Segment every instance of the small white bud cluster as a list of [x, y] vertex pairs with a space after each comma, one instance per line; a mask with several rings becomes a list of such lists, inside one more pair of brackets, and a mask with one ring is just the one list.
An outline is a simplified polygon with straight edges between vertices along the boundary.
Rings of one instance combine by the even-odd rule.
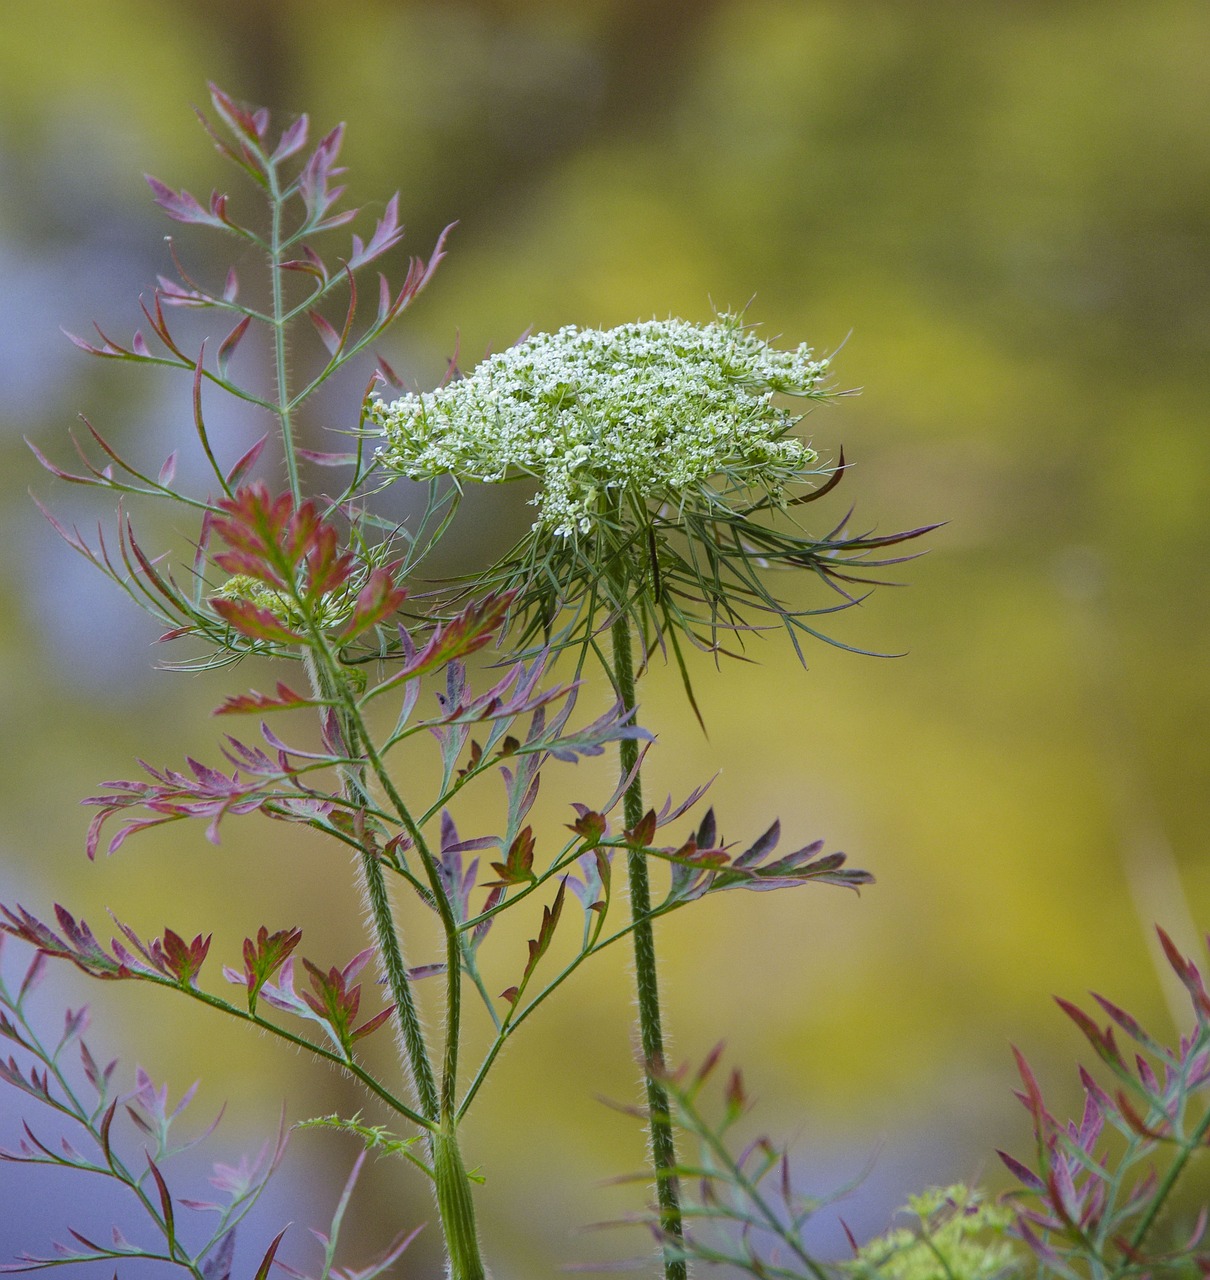
[[[678, 506], [695, 495], [713, 506], [734, 490], [761, 490], [779, 499], [786, 484], [802, 477], [817, 457], [805, 443], [787, 434], [800, 419], [774, 402], [775, 393], [822, 398], [828, 360], [815, 360], [805, 344], [792, 351], [776, 350], [729, 314], [702, 326], [676, 319], [632, 323], [610, 330], [580, 330], [570, 325], [553, 334], [538, 334], [482, 362], [468, 376], [430, 393], [371, 403], [368, 418], [386, 436], [377, 458], [387, 469], [416, 480], [448, 474], [489, 483], [524, 474], [540, 479], [536, 527], [564, 536], [587, 533], [613, 500], [625, 493]], [[711, 488], [711, 479], [725, 477], [724, 489]]]

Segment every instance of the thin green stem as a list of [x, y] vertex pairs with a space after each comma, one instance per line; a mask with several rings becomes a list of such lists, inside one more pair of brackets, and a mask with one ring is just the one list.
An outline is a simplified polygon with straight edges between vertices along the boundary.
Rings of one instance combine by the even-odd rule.
[[271, 161], [264, 166], [270, 190], [271, 224], [269, 257], [272, 297], [272, 326], [274, 335], [277, 396], [275, 412], [280, 422], [284, 457], [290, 491], [296, 505], [302, 501], [292, 423], [292, 404], [289, 391], [288, 362], [286, 340], [287, 321], [284, 304], [282, 273], [283, 238], [282, 229], [284, 197], [280, 190], [275, 164]]
[[[295, 593], [307, 619], [309, 635], [303, 654], [317, 695], [334, 708], [353, 763], [339, 767], [345, 797], [367, 811], [375, 809], [365, 783], [367, 766], [389, 797], [422, 860], [447, 939], [447, 1015], [445, 1049], [440, 1093], [408, 978], [379, 852], [368, 832], [359, 842], [360, 870], [379, 951], [396, 1008], [403, 1044], [404, 1068], [410, 1073], [421, 1109], [427, 1117], [438, 1204], [450, 1265], [450, 1280], [484, 1280], [469, 1184], [457, 1144], [455, 1115], [457, 1056], [460, 1034], [462, 941], [436, 862], [418, 826], [387, 773], [323, 629]], [[281, 190], [275, 163], [269, 158], [264, 166], [271, 204], [271, 229], [268, 250], [271, 280], [277, 403], [273, 409], [279, 421], [290, 492], [297, 506], [302, 501], [292, 421], [293, 410], [332, 371], [331, 367], [292, 398], [289, 385], [286, 330], [296, 311], [287, 311], [283, 299], [282, 260], [291, 238], [283, 236], [282, 209], [290, 191]]]
[[[367, 838], [358, 842], [361, 877], [386, 978], [396, 1006], [406, 1059], [404, 1064], [411, 1075], [421, 1110], [432, 1124], [439, 1122], [440, 1106], [433, 1070], [393, 916], [385, 875], [377, 850]], [[337, 705], [343, 736], [350, 758], [356, 746], [368, 750], [364, 725], [357, 715], [349, 715], [342, 696], [343, 682], [322, 635], [316, 627], [313, 648], [307, 651], [307, 663], [316, 692], [326, 702]], [[368, 803], [365, 784], [356, 767], [343, 766], [340, 770], [345, 798], [352, 802]]]
[[429, 1147], [433, 1165], [435, 1190], [450, 1266], [450, 1280], [485, 1280], [486, 1273], [480, 1255], [471, 1190], [457, 1141], [456, 1091], [457, 1049], [460, 1033], [462, 944], [457, 923], [430, 847], [380, 758], [354, 698], [319, 627], [313, 625], [308, 661], [319, 696], [335, 704], [349, 753], [365, 763], [362, 770], [341, 768], [347, 795], [369, 802], [363, 768], [368, 766], [390, 800], [424, 864], [447, 938], [447, 1017], [445, 1050], [440, 1094], [424, 1039], [390, 906], [382, 863], [377, 851], [367, 839], [361, 851], [361, 867], [376, 934], [392, 994], [396, 1001], [408, 1061], [422, 1109], [440, 1128], [429, 1126]]
[[[634, 942], [635, 968], [640, 1037], [644, 1061], [652, 1162], [655, 1173], [661, 1228], [669, 1244], [663, 1253], [666, 1280], [686, 1280], [688, 1269], [679, 1246], [684, 1234], [676, 1170], [677, 1162], [667, 1094], [661, 1078], [666, 1069], [648, 872], [645, 852], [629, 848], [627, 858]], [[615, 573], [617, 595], [611, 631], [613, 647], [612, 679], [625, 709], [634, 714], [637, 705], [630, 626], [625, 606], [624, 585]], [[628, 738], [619, 741], [621, 777], [634, 776], [622, 800], [627, 829], [635, 829], [644, 817], [641, 770], [637, 770], [639, 745], [636, 739]]]

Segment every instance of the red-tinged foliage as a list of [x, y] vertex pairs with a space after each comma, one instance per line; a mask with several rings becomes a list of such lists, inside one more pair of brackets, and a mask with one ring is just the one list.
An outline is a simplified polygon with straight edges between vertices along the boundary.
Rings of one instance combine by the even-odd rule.
[[245, 970], [245, 980], [250, 1000], [254, 1000], [257, 993], [264, 983], [274, 976], [302, 939], [301, 929], [280, 930], [270, 934], [265, 926], [260, 926], [255, 940], [246, 938], [243, 945], [243, 955]]
[[569, 825], [569, 829], [583, 838], [587, 848], [593, 848], [608, 834], [608, 821], [605, 815], [594, 811], [584, 805], [577, 803], [573, 805], [578, 815], [575, 823]]
[[528, 958], [523, 977], [527, 980], [540, 960], [548, 951], [561, 916], [565, 897], [566, 880], [561, 882], [553, 904], [543, 907], [543, 916], [537, 937], [528, 942]]
[[188, 943], [172, 929], [166, 929], [162, 937], [143, 941], [131, 928], [115, 918], [114, 923], [130, 947], [112, 938], [108, 951], [98, 940], [84, 920], [78, 921], [64, 908], [56, 903], [55, 912], [60, 932], [56, 932], [18, 904], [14, 909], [0, 904], [0, 931], [27, 942], [47, 957], [69, 960], [90, 976], [105, 979], [135, 979], [166, 980], [185, 989], [195, 989], [199, 972], [209, 950], [211, 938], [197, 935]]
[[1112, 1067], [1122, 1069], [1124, 1065], [1120, 1052], [1115, 1042], [1112, 1028], [1107, 1028], [1103, 1031], [1092, 1018], [1077, 1006], [1061, 997], [1055, 997], [1056, 1002], [1086, 1037], [1098, 1055]]
[[732, 1122], [740, 1116], [748, 1106], [748, 1100], [743, 1081], [742, 1073], [739, 1068], [734, 1068], [730, 1074], [724, 1094], [727, 1121]]
[[373, 569], [356, 599], [352, 615], [336, 634], [337, 643], [345, 644], [397, 612], [407, 596], [407, 591], [395, 585], [395, 574], [400, 566], [395, 565]]
[[283, 682], [278, 680], [274, 695], [268, 695], [255, 691], [240, 695], [231, 695], [214, 711], [215, 715], [254, 713], [322, 705], [314, 699], [296, 692]]
[[83, 804], [100, 808], [90, 825], [86, 841], [86, 852], [92, 860], [98, 851], [102, 827], [112, 816], [131, 808], [144, 808], [156, 816], [126, 822], [109, 842], [107, 853], [115, 853], [129, 836], [163, 823], [188, 818], [207, 819], [206, 838], [212, 843], [219, 844], [219, 824], [226, 815], [261, 811], [274, 818], [309, 820], [307, 815], [296, 815], [280, 802], [274, 785], [294, 780], [295, 771], [284, 751], [279, 752], [276, 764], [263, 753], [231, 740], [231, 746], [252, 776], [242, 777], [238, 769], [229, 775], [188, 758], [189, 775], [170, 769], [158, 770], [140, 761], [153, 781], [121, 780], [104, 783], [112, 793], [84, 799]]
[[302, 960], [315, 993], [303, 992], [301, 998], [314, 1013], [328, 1024], [346, 1053], [350, 1052], [353, 1044], [379, 1028], [392, 1016], [395, 1006], [389, 1006], [359, 1026], [354, 1027], [360, 1004], [361, 984], [351, 984], [353, 978], [362, 968], [373, 953], [366, 949], [342, 968], [331, 966], [326, 973], [309, 960]]
[[[336, 556], [336, 530], [322, 521], [313, 502], [307, 501], [297, 507], [288, 492], [272, 499], [265, 484], [256, 482], [242, 487], [217, 504], [222, 514], [213, 517], [212, 528], [232, 550], [215, 555], [215, 563], [228, 572], [250, 576], [279, 591], [305, 593], [316, 598], [347, 583], [352, 571], [352, 556]], [[305, 580], [300, 580], [300, 570], [305, 566], [308, 571]]]
[[266, 1280], [270, 1273], [278, 1249], [289, 1227], [282, 1229], [269, 1245], [254, 1276], [254, 1280]]
[[645, 850], [650, 846], [655, 836], [657, 821], [655, 811], [650, 808], [634, 827], [623, 832], [623, 839], [629, 847], [637, 851]]
[[216, 597], [211, 598], [211, 606], [217, 614], [242, 636], [252, 640], [290, 644], [301, 643], [306, 639], [303, 634], [288, 627], [272, 612], [255, 604], [251, 600]]
[[161, 941], [151, 943], [151, 950], [161, 961], [165, 969], [173, 975], [181, 986], [196, 986], [196, 978], [210, 948], [211, 934], [204, 938], [197, 934], [191, 943], [187, 943], [171, 929], [166, 929]]
[[536, 878], [533, 868], [535, 838], [531, 827], [525, 826], [510, 845], [505, 862], [495, 862], [490, 865], [500, 879], [489, 883], [489, 887], [506, 886], [534, 882]]
[[401, 624], [398, 628], [403, 664], [399, 671], [375, 688], [374, 693], [382, 692], [400, 683], [448, 666], [485, 647], [498, 635], [506, 620], [513, 596], [507, 593], [489, 595], [468, 605], [460, 614], [436, 627], [424, 647], [418, 650], [410, 633]]
[[229, 361], [248, 330], [251, 323], [252, 316], [246, 316], [236, 323], [218, 347], [216, 355], [216, 364], [220, 377], [226, 378], [228, 374]]
[[1169, 964], [1189, 994], [1199, 1021], [1203, 1022], [1210, 1017], [1210, 997], [1200, 972], [1191, 960], [1181, 954], [1166, 932], [1158, 926], [1156, 931]]
[[[1034, 1169], [1001, 1151], [1001, 1159], [1025, 1189], [1015, 1231], [1045, 1266], [1068, 1273], [1119, 1273], [1123, 1263], [1143, 1274], [1159, 1274], [1173, 1267], [1186, 1274], [1191, 1264], [1204, 1271], [1210, 1259], [1197, 1253], [1206, 1225], [1201, 1222], [1187, 1242], [1174, 1249], [1162, 1247], [1158, 1240], [1166, 1206], [1195, 1148], [1205, 1144], [1210, 1130], [1210, 1106], [1203, 1096], [1210, 1079], [1210, 1023], [1205, 1004], [1206, 989], [1199, 968], [1159, 929], [1164, 954], [1189, 993], [1197, 1026], [1172, 1050], [1153, 1039], [1132, 1016], [1101, 996], [1093, 996], [1114, 1024], [1102, 1028], [1087, 1013], [1065, 999], [1057, 1001], [1121, 1084], [1112, 1098], [1083, 1067], [1079, 1068], [1086, 1099], [1080, 1122], [1060, 1126], [1046, 1108], [1039, 1083], [1022, 1055], [1014, 1050], [1025, 1089], [1019, 1096], [1034, 1119], [1038, 1158]], [[1115, 1025], [1139, 1046], [1132, 1069], [1114, 1039]], [[1106, 1125], [1126, 1142], [1101, 1147]]]

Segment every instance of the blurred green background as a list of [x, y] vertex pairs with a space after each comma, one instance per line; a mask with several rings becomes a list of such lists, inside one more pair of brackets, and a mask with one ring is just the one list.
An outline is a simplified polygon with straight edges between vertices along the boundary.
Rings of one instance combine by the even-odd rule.
[[[84, 527], [113, 513], [40, 472], [20, 437], [65, 463], [76, 412], [151, 465], [189, 438], [188, 385], [86, 360], [57, 331], [101, 326], [128, 336], [174, 233], [192, 265], [222, 267], [225, 243], [164, 221], [141, 181], [144, 170], [196, 192], [235, 185], [190, 114], [211, 78], [243, 100], [347, 126], [352, 196], [375, 210], [398, 186], [412, 252], [426, 253], [445, 222], [461, 220], [438, 277], [383, 350], [397, 369], [430, 386], [459, 340], [464, 366], [527, 330], [744, 307], [767, 335], [835, 350], [840, 383], [863, 391], [812, 416], [808, 433], [828, 457], [842, 444], [854, 467], [821, 516], [883, 531], [944, 519], [925, 557], [833, 628], [847, 644], [907, 656], [882, 660], [815, 647], [803, 672], [778, 638], [751, 645], [759, 664], [693, 667], [710, 738], [687, 715], [675, 673], [656, 664], [643, 689], [643, 718], [663, 739], [650, 760], [653, 797], [709, 778], [724, 832], [738, 840], [779, 814], [790, 837], [824, 837], [879, 879], [861, 898], [824, 887], [707, 902], [666, 922], [660, 936], [674, 1056], [698, 1059], [722, 1037], [761, 1102], [753, 1123], [792, 1140], [803, 1185], [822, 1192], [873, 1168], [843, 1212], [858, 1234], [882, 1228], [905, 1193], [930, 1182], [1000, 1176], [992, 1148], [1028, 1149], [1007, 1045], [1024, 1048], [1061, 1107], [1077, 1105], [1078, 1038], [1048, 998], [1100, 989], [1167, 1034], [1180, 1001], [1155, 969], [1154, 919], [1191, 950], [1208, 918], [1210, 520], [1210, 9], [1200, 3], [743, 0], [474, 0], [357, 4], [8, 0], [0, 10], [0, 701], [0, 888], [39, 910], [61, 899], [94, 920], [110, 907], [141, 930], [212, 931], [222, 961], [257, 924], [303, 926], [306, 953], [331, 963], [356, 950], [360, 910], [344, 860], [269, 823], [230, 822], [220, 850], [180, 824], [89, 866], [77, 800], [142, 757], [160, 765], [216, 756], [220, 728], [207, 717], [232, 680], [156, 672], [155, 627], [55, 539], [26, 490]], [[583, 1235], [581, 1225], [633, 1209], [638, 1192], [598, 1184], [643, 1162], [638, 1128], [594, 1100], [634, 1096], [627, 966], [621, 957], [577, 981], [509, 1051], [467, 1134], [468, 1160], [484, 1164], [483, 1231], [497, 1277], [551, 1275], [565, 1262], [641, 1251], [642, 1237]], [[283, 1096], [291, 1119], [359, 1105], [345, 1083], [152, 991], [87, 991], [106, 1014], [100, 1042], [184, 1087], [200, 1073], [207, 1102], [230, 1098], [230, 1150], [268, 1133]], [[302, 1135], [282, 1217], [317, 1224], [354, 1152], [341, 1138]], [[365, 1248], [432, 1211], [406, 1171], [375, 1167], [354, 1224]], [[495, 491], [469, 508], [460, 553], [481, 561], [525, 524], [527, 510]], [[350, 383], [311, 419], [309, 444], [352, 421], [361, 384]], [[234, 450], [266, 427], [214, 401], [210, 425]], [[32, 1209], [0, 1232], [5, 1253], [47, 1244]], [[602, 796], [609, 770], [583, 765], [558, 801]], [[37, 1201], [42, 1183], [7, 1169], [5, 1204]], [[432, 1230], [398, 1273], [434, 1274]], [[12, 1140], [14, 1098], [2, 1097], [3, 1139]], [[63, 1000], [86, 998], [61, 974]], [[819, 1245], [844, 1249], [834, 1226]]]

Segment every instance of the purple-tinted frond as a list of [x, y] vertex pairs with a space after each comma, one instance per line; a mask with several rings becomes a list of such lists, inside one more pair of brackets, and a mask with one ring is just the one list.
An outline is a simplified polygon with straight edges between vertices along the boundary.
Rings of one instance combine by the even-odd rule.
[[452, 223], [442, 230], [426, 265], [424, 260], [417, 257], [410, 259], [407, 273], [403, 284], [390, 306], [384, 319], [388, 322], [395, 319], [428, 284], [445, 254], [445, 243], [448, 236], [457, 224]]
[[231, 695], [214, 711], [215, 715], [261, 712], [274, 710], [293, 709], [310, 706], [319, 705], [314, 699], [294, 691], [282, 681], [277, 681], [275, 695], [269, 695], [254, 691], [241, 695]]
[[353, 613], [336, 637], [338, 643], [344, 644], [397, 612], [408, 594], [406, 589], [396, 586], [394, 580], [398, 565], [378, 567], [372, 571], [357, 597]]
[[84, 921], [77, 922], [65, 909], [56, 904], [56, 916], [62, 937], [19, 905], [14, 910], [0, 904], [0, 931], [25, 941], [50, 958], [67, 959], [91, 976], [106, 979], [132, 978], [138, 975], [104, 950]]
[[[314, 225], [313, 231], [318, 232], [336, 229], [353, 221], [359, 213], [359, 209], [349, 209], [329, 216]], [[345, 190], [343, 186], [330, 188], [328, 194], [332, 204], [344, 194]]]
[[997, 1155], [1013, 1175], [1028, 1188], [1038, 1194], [1044, 1194], [1046, 1189], [1045, 1183], [1036, 1174], [1020, 1161], [1011, 1155], [1001, 1150], [997, 1150]]
[[1140, 1055], [1136, 1054], [1135, 1059], [1136, 1070], [1141, 1084], [1146, 1092], [1153, 1101], [1158, 1101], [1162, 1092], [1160, 1084], [1150, 1063]]
[[157, 275], [157, 297], [165, 305], [176, 307], [206, 307], [212, 305], [213, 301], [210, 296], [199, 289], [188, 288], [163, 275]]
[[549, 755], [558, 760], [575, 764], [581, 757], [601, 755], [607, 745], [626, 739], [644, 741], [652, 741], [652, 735], [640, 727], [627, 723], [633, 715], [620, 701], [590, 724], [572, 732], [558, 737], [547, 744], [545, 748]]
[[1084, 1108], [1079, 1128], [1074, 1135], [1079, 1146], [1086, 1154], [1091, 1155], [1103, 1129], [1106, 1114], [1106, 1110], [1098, 1096], [1090, 1091], [1086, 1090]]
[[310, 222], [317, 224], [331, 204], [339, 197], [340, 191], [330, 186], [331, 178], [342, 171], [335, 166], [343, 138], [344, 125], [340, 124], [321, 139], [308, 159], [298, 180], [298, 189], [306, 207]]
[[226, 224], [223, 218], [210, 211], [197, 200], [192, 194], [185, 190], [176, 191], [151, 175], [146, 173], [145, 178], [151, 188], [155, 202], [174, 220], [182, 223], [202, 225], [223, 228]]
[[[52, 463], [27, 437], [25, 442], [41, 466], [56, 478], [72, 483], [91, 485], [99, 483], [97, 479], [69, 472]], [[35, 498], [35, 502], [44, 515], [48, 515], [47, 509]], [[60, 524], [56, 530], [63, 537], [64, 532]]]
[[[685, 799], [674, 806], [670, 795], [656, 814], [656, 821], [657, 829], [669, 824], [677, 819], [696, 805], [712, 785], [717, 775], [705, 783], [693, 789]], [[604, 811], [609, 812], [613, 807], [613, 802]]]
[[235, 325], [219, 345], [216, 355], [216, 363], [219, 376], [225, 379], [228, 373], [229, 362], [236, 349], [246, 333], [251, 323], [251, 316], [246, 315]]
[[325, 263], [308, 245], [301, 246], [304, 258], [285, 261], [280, 264], [280, 270], [300, 273], [311, 276], [325, 285], [329, 282], [329, 273]]
[[1045, 1106], [1040, 1087], [1034, 1074], [1023, 1054], [1013, 1046], [1012, 1050], [1019, 1074], [1025, 1087], [1025, 1093], [1017, 1095], [1029, 1111], [1034, 1121], [1035, 1136], [1042, 1142], [1057, 1128], [1057, 1124]]
[[1134, 1040], [1153, 1053], [1162, 1056], [1165, 1052], [1162, 1046], [1150, 1036], [1134, 1017], [1109, 1000], [1093, 992], [1092, 996], [1110, 1018], [1114, 1022]]
[[221, 597], [212, 597], [210, 603], [216, 613], [243, 637], [254, 640], [290, 644], [302, 642], [305, 638], [302, 634], [286, 626], [269, 610], [261, 607], [246, 599], [232, 599]]
[[586, 913], [591, 911], [604, 912], [610, 891], [612, 866], [610, 860], [612, 851], [597, 846], [578, 857], [576, 864], [583, 878], [568, 877], [567, 883], [579, 899]]
[[340, 334], [323, 315], [314, 310], [309, 310], [307, 314], [321, 341], [330, 355], [335, 356], [341, 348], [341, 341]]
[[1062, 1266], [1062, 1261], [1059, 1254], [1036, 1234], [1022, 1216], [1018, 1216], [1015, 1228], [1020, 1237], [1031, 1251], [1043, 1262], [1057, 1268]]
[[258, 143], [268, 125], [268, 112], [252, 112], [242, 107], [229, 95], [211, 81], [208, 88], [212, 104], [216, 112], [230, 131], [252, 143]]
[[306, 114], [302, 114], [289, 126], [283, 132], [271, 156], [272, 160], [279, 162], [295, 154], [305, 146], [307, 140], [309, 127], [309, 119]]
[[1167, 933], [1157, 925], [1156, 931], [1169, 964], [1189, 994], [1199, 1023], [1205, 1023], [1210, 1017], [1210, 995], [1207, 991], [1200, 972], [1192, 960], [1182, 955]]
[[357, 234], [352, 237], [353, 252], [348, 262], [348, 267], [352, 270], [356, 270], [380, 256], [403, 238], [404, 230], [399, 224], [398, 213], [399, 197], [397, 192], [389, 201], [382, 217], [377, 223], [375, 229], [368, 242], [364, 243]]
[[1124, 1063], [1113, 1035], [1112, 1028], [1101, 1029], [1089, 1015], [1072, 1003], [1060, 997], [1055, 997], [1055, 1001], [1063, 1011], [1076, 1025], [1088, 1040], [1100, 1057], [1108, 1064], [1118, 1070], [1124, 1069]]

